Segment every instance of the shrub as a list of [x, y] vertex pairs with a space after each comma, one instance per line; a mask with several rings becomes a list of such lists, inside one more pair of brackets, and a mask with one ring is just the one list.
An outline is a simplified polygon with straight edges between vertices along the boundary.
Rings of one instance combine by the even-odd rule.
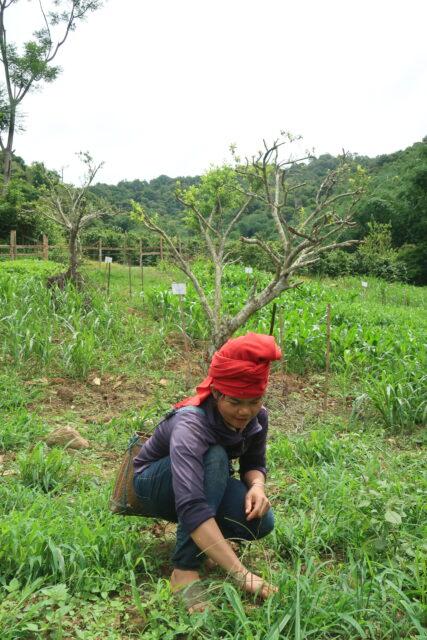
[[427, 243], [423, 243], [416, 246], [412, 245], [406, 245], [399, 250], [398, 257], [398, 263], [403, 263], [406, 269], [408, 282], [420, 286], [427, 285]]

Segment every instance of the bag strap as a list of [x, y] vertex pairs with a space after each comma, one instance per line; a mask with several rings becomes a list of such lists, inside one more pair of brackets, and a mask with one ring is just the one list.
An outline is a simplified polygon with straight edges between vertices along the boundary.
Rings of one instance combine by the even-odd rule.
[[198, 406], [194, 406], [190, 405], [188, 406], [184, 406], [179, 408], [175, 410], [175, 413], [186, 411], [192, 411], [198, 413], [202, 415], [206, 415], [205, 411], [201, 408]]
[[206, 412], [201, 408], [197, 406], [194, 406], [190, 405], [188, 406], [184, 406], [177, 409], [176, 408], [172, 408], [169, 412], [167, 412], [163, 418], [163, 420], [169, 418], [173, 416], [177, 413], [187, 411], [191, 411], [195, 413], [197, 413], [201, 415], [206, 415]]

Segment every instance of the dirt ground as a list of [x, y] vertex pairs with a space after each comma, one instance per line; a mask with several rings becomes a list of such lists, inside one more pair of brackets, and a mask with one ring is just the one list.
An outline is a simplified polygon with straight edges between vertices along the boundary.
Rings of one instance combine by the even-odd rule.
[[[23, 384], [44, 386], [44, 398], [27, 408], [41, 414], [47, 423], [58, 426], [58, 421], [75, 427], [79, 423], [84, 430], [84, 424], [107, 424], [130, 410], [138, 410], [155, 402], [156, 396], [173, 397], [169, 386], [178, 373], [184, 376], [189, 395], [205, 375], [203, 367], [199, 365], [193, 365], [190, 370], [182, 359], [177, 359], [165, 368], [165, 377], [153, 381], [147, 378], [135, 379], [124, 374], [116, 376], [104, 376], [95, 371], [90, 372], [86, 381], [81, 381], [58, 377], [29, 380]], [[288, 374], [278, 371], [271, 374], [265, 402], [272, 414], [272, 429], [278, 429], [282, 431], [301, 431], [306, 423], [325, 411], [323, 383], [318, 379], [303, 378], [295, 374]], [[327, 404], [328, 412], [339, 412], [343, 409], [335, 398], [329, 397]]]

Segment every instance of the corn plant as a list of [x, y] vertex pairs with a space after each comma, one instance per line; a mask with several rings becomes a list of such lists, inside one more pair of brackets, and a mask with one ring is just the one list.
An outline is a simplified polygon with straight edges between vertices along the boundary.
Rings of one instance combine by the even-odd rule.
[[422, 371], [416, 369], [417, 364], [406, 361], [406, 366], [399, 365], [394, 371], [382, 371], [377, 375], [370, 375], [366, 381], [364, 393], [356, 397], [354, 410], [356, 414], [361, 412], [367, 405], [373, 407], [380, 416], [385, 427], [394, 431], [405, 429], [412, 429], [416, 426], [427, 422], [427, 376]]

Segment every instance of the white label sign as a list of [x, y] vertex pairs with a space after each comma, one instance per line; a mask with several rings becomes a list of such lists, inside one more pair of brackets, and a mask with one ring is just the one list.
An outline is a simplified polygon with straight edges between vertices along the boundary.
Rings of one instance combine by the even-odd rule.
[[362, 287], [366, 288], [368, 287], [368, 283], [364, 281], [361, 282]]
[[114, 258], [110, 257], [106, 256], [105, 259], [105, 263], [112, 263], [113, 259]]
[[251, 267], [246, 267], [245, 269], [245, 273], [248, 274], [252, 274], [253, 272], [253, 268]]
[[186, 293], [186, 284], [184, 283], [172, 283], [172, 294], [177, 295], [185, 295]]

